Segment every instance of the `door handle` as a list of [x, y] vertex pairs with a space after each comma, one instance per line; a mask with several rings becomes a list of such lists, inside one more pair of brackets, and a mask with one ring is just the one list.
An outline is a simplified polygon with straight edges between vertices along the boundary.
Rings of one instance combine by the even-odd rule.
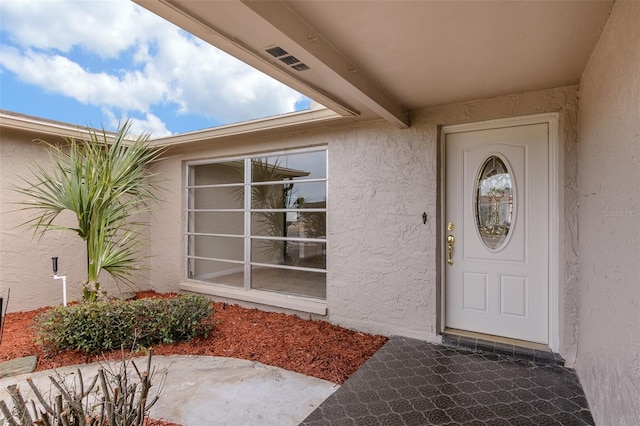
[[447, 263], [452, 266], [454, 262], [453, 259], [453, 247], [455, 243], [455, 239], [453, 235], [448, 235], [447, 239], [448, 255]]

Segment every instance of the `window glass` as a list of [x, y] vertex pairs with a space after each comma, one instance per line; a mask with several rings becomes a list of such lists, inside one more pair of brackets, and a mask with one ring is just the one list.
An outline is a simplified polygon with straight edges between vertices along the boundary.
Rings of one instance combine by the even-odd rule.
[[189, 262], [189, 277], [196, 280], [229, 285], [237, 287], [243, 287], [244, 283], [244, 269], [242, 264], [204, 259], [191, 259]]
[[482, 241], [489, 249], [497, 249], [503, 245], [509, 233], [512, 222], [513, 206], [513, 193], [512, 176], [504, 162], [498, 156], [491, 156], [484, 162], [476, 181], [476, 207], [475, 211], [477, 228]]
[[260, 236], [272, 236], [285, 237], [286, 235], [284, 231], [287, 227], [285, 221], [290, 215], [289, 213], [279, 212], [266, 212], [262, 213], [251, 213], [252, 223], [251, 235]]
[[260, 157], [252, 159], [252, 182], [262, 182], [288, 180], [315, 179], [326, 179], [326, 151], [319, 151], [315, 152], [311, 152], [265, 157]]
[[251, 274], [252, 288], [268, 291], [272, 291], [287, 294], [322, 299], [326, 299], [326, 287], [325, 283], [326, 279], [325, 273], [285, 269], [272, 268], [261, 266], [253, 266]]
[[288, 235], [292, 237], [297, 236], [311, 238], [326, 238], [326, 212], [299, 212], [297, 215], [297, 221], [290, 224], [289, 226]]
[[244, 205], [243, 192], [243, 186], [236, 187], [209, 187], [193, 188], [189, 189], [189, 198], [192, 209], [243, 209]]
[[244, 257], [244, 243], [243, 238], [210, 236], [204, 235], [189, 235], [188, 240], [189, 250], [189, 254], [193, 256], [199, 257], [229, 260], [235, 260], [242, 261]]
[[221, 234], [226, 234], [243, 235], [244, 231], [244, 212], [238, 212], [191, 211], [189, 214], [189, 222], [192, 226], [190, 232], [198, 233]]
[[280, 240], [254, 239], [252, 242], [252, 262], [257, 263], [291, 266], [305, 268], [326, 269], [326, 243], [318, 241]]
[[288, 183], [267, 185], [252, 185], [252, 209], [292, 209], [315, 208], [326, 208], [326, 182], [292, 182]]
[[[326, 269], [326, 244], [327, 150], [318, 150], [252, 157], [241, 160], [214, 162], [188, 166], [187, 205], [187, 259], [189, 278], [208, 282], [310, 297], [325, 297]], [[253, 270], [249, 277], [242, 274], [244, 268]], [[251, 241], [250, 249], [245, 252], [245, 241]], [[244, 177], [244, 171], [249, 169], [251, 176]], [[245, 207], [245, 199], [251, 200]]]
[[251, 188], [251, 203], [253, 209], [280, 209], [293, 208], [294, 201], [291, 198], [291, 190], [294, 184], [276, 184], [274, 185], [253, 185]]
[[242, 160], [237, 161], [225, 162], [207, 164], [192, 166], [192, 179], [191, 186], [239, 183], [243, 183], [244, 179], [244, 164]]
[[259, 236], [292, 237], [299, 238], [325, 238], [326, 234], [326, 212], [255, 212], [251, 214], [252, 220], [252, 235]]

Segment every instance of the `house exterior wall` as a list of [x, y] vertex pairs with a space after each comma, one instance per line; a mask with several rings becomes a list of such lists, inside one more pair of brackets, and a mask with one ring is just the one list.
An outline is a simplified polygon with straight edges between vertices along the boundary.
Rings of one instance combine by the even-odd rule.
[[579, 124], [579, 232], [580, 280], [579, 289], [580, 321], [576, 367], [597, 425], [636, 425], [640, 423], [640, 2], [616, 2], [604, 32], [586, 68], [580, 83]]
[[[86, 261], [86, 248], [83, 241], [73, 232], [65, 231], [49, 231], [41, 238], [34, 236], [32, 228], [19, 226], [33, 217], [32, 212], [21, 210], [20, 202], [27, 198], [13, 190], [14, 186], [24, 186], [22, 179], [33, 181], [29, 166], [37, 163], [49, 171], [51, 162], [49, 155], [40, 142], [33, 140], [38, 138], [51, 143], [64, 143], [63, 138], [3, 128], [0, 137], [0, 293], [6, 298], [9, 288], [11, 292], [8, 307], [9, 312], [30, 310], [45, 306], [61, 305], [63, 301], [62, 281], [53, 279], [51, 256], [59, 257], [59, 275], [67, 275], [67, 301], [77, 300], [82, 297], [82, 282], [87, 278]], [[101, 288], [112, 294], [121, 291], [104, 271], [100, 276]], [[68, 212], [63, 212], [59, 217], [58, 225], [73, 226], [76, 218]], [[144, 283], [143, 288], [147, 288], [146, 271], [141, 279]]]
[[[422, 110], [411, 115], [412, 128], [402, 130], [382, 122], [348, 125], [326, 130], [247, 141], [240, 144], [224, 143], [202, 143], [190, 148], [174, 149], [159, 168], [167, 182], [167, 204], [155, 213], [152, 231], [151, 286], [160, 291], [174, 291], [178, 283], [184, 282], [184, 194], [184, 162], [274, 150], [327, 145], [329, 158], [328, 197], [327, 294], [328, 320], [350, 328], [389, 335], [399, 335], [437, 341], [439, 293], [439, 199], [439, 126], [550, 112], [559, 112], [559, 158], [563, 177], [559, 191], [561, 251], [564, 255], [560, 267], [560, 350], [570, 358], [575, 351], [576, 304], [575, 297], [575, 220], [576, 216], [575, 161], [577, 91], [573, 86]], [[422, 223], [422, 212], [427, 212], [427, 223]]]

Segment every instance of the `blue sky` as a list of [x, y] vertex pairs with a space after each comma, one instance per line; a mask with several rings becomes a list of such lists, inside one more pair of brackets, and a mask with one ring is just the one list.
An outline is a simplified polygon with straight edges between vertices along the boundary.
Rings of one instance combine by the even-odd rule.
[[128, 0], [1, 0], [0, 5], [0, 109], [75, 124], [115, 130], [119, 122], [129, 119], [133, 122], [132, 133], [150, 132], [154, 138], [280, 114], [309, 108], [308, 98], [176, 27]]

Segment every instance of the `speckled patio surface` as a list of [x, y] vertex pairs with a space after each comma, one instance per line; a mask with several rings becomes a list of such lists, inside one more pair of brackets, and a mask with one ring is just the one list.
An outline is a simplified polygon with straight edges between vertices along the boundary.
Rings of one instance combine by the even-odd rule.
[[432, 344], [408, 338], [393, 337], [348, 380], [301, 423], [306, 426], [371, 425], [559, 425], [594, 425], [583, 390], [573, 370], [551, 364], [535, 364], [530, 361]]

